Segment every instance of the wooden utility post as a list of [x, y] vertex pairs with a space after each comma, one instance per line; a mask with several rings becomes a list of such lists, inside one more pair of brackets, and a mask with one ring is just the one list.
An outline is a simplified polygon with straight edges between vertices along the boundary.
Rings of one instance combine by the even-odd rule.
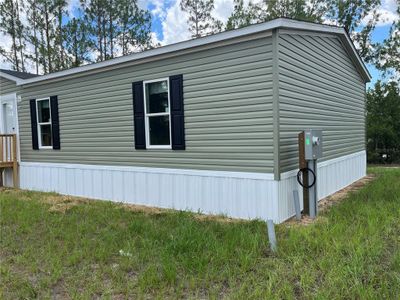
[[[299, 155], [299, 169], [306, 168], [307, 168], [307, 162], [305, 159], [305, 140], [304, 131], [300, 133], [299, 133], [298, 137]], [[309, 196], [307, 188], [303, 188], [303, 213], [309, 215]], [[308, 172], [304, 173], [303, 174], [303, 184], [308, 187]]]

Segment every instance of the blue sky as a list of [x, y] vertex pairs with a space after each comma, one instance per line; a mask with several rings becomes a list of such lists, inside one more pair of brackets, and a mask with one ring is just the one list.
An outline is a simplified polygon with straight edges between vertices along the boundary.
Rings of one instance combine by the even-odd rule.
[[[376, 27], [372, 35], [372, 41], [375, 42], [382, 42], [386, 37], [387, 39], [390, 29], [390, 25], [386, 25], [382, 26]], [[367, 85], [367, 88], [373, 86], [377, 80], [381, 78], [381, 72], [374, 67], [373, 65], [367, 64], [368, 69], [372, 77], [372, 78], [371, 82]]]

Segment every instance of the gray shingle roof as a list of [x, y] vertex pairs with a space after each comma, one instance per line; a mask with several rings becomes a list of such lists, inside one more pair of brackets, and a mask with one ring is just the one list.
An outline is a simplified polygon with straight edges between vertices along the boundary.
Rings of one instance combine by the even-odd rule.
[[12, 70], [0, 69], [0, 71], [9, 75], [22, 79], [27, 79], [39, 76], [39, 75], [23, 72], [16, 71]]

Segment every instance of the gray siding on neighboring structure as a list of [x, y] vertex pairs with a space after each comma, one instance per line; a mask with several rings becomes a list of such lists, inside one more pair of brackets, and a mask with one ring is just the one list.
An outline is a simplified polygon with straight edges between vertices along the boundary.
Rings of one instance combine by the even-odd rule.
[[307, 128], [322, 129], [324, 142], [323, 147], [323, 161], [360, 151], [365, 149], [365, 118], [364, 114], [365, 94], [365, 85], [356, 69], [337, 36], [309, 34], [280, 34], [279, 39], [279, 111], [280, 117], [279, 121], [280, 137], [280, 171], [284, 172], [298, 168], [298, 151], [297, 136], [299, 132]]
[[[269, 173], [273, 171], [273, 155], [272, 140], [273, 134], [272, 113], [272, 53], [271, 36], [200, 51], [155, 61], [59, 81], [25, 86], [22, 95], [22, 101], [19, 105], [19, 111], [21, 142], [21, 159], [27, 162], [78, 163], [89, 164], [116, 165], [238, 171]], [[183, 73], [186, 141], [186, 150], [181, 151], [165, 150], [134, 150], [133, 112], [131, 82], [161, 78]], [[61, 150], [32, 150], [29, 108], [29, 99], [44, 97], [58, 95], [60, 124]]]
[[19, 88], [17, 87], [15, 82], [8, 79], [4, 78], [0, 76], [0, 95], [4, 95], [8, 94], [15, 93], [17, 92]]

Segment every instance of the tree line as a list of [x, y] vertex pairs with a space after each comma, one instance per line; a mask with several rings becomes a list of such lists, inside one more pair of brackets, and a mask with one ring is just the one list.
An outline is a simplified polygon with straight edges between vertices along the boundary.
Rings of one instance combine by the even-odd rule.
[[[151, 39], [151, 16], [148, 10], [140, 9], [136, 0], [80, 0], [80, 5], [72, 17], [68, 15], [68, 0], [0, 0], [0, 31], [10, 39], [10, 47], [0, 49], [0, 54], [16, 71], [26, 71], [29, 64], [33, 65], [36, 73], [49, 73], [93, 62], [103, 61], [108, 59], [157, 46]], [[188, 14], [188, 27], [193, 39], [223, 31], [235, 29], [281, 17], [319, 23], [326, 22], [343, 27], [348, 31], [364, 61], [373, 64], [382, 71], [399, 70], [399, 41], [400, 21], [393, 23], [389, 37], [381, 43], [372, 42], [371, 35], [380, 17], [378, 10], [382, 0], [266, 0], [256, 4], [250, 1], [246, 6], [243, 0], [234, 0], [234, 9], [225, 23], [212, 16], [215, 4], [213, 0], [179, 0], [181, 9]], [[363, 21], [369, 15], [367, 22]]]
[[378, 81], [373, 88], [368, 90], [366, 100], [366, 106], [367, 114], [366, 118], [367, 136], [367, 155], [369, 163], [395, 163], [400, 164], [400, 98], [398, 85], [394, 82], [385, 82]]
[[0, 5], [0, 31], [12, 41], [8, 48], [0, 47], [0, 54], [15, 70], [25, 72], [30, 64], [34, 66], [35, 72], [45, 74], [86, 64], [90, 62], [97, 62], [107, 60], [119, 55], [124, 55], [155, 46], [151, 39], [151, 16], [149, 12], [138, 7], [137, 2], [130, 0], [80, 0], [80, 6], [74, 16], [69, 16], [67, 10], [68, 4], [67, 0], [1, 0]]

